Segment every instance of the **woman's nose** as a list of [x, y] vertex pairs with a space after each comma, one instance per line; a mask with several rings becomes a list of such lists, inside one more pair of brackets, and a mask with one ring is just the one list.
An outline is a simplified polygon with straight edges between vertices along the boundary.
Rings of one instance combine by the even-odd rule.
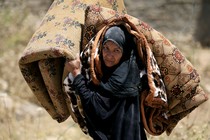
[[108, 58], [111, 59], [114, 57], [113, 54], [114, 53], [109, 52], [107, 55]]

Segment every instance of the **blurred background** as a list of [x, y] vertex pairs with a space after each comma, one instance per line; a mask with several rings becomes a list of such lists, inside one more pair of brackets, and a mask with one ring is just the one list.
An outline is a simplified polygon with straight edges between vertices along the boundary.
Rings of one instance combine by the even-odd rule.
[[[53, 120], [50, 116], [39, 104], [24, 80], [18, 66], [18, 61], [23, 51], [33, 34], [40, 24], [42, 19], [46, 13], [53, 0], [0, 0], [0, 131], [0, 140], [85, 140], [91, 139], [81, 131], [71, 118], [60, 124]], [[210, 0], [124, 0], [127, 8], [128, 14], [138, 18], [147, 23], [160, 32], [174, 44], [177, 46], [196, 68], [201, 76], [201, 85], [206, 92], [210, 94], [210, 65], [208, 61], [210, 61]], [[170, 136], [166, 136], [166, 133], [156, 137], [148, 135], [148, 140], [210, 140], [210, 112], [209, 110], [210, 102], [207, 101], [182, 120], [176, 127]]]

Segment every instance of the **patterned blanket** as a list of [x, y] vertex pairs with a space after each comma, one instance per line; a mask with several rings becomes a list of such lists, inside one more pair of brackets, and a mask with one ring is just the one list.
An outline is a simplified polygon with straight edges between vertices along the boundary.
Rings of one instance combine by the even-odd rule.
[[165, 132], [169, 135], [179, 121], [201, 104], [208, 99], [207, 95], [199, 85], [200, 79], [199, 75], [193, 66], [179, 50], [179, 49], [168, 40], [160, 33], [145, 23], [138, 19], [127, 14], [123, 14], [112, 10], [113, 9], [95, 6], [89, 6], [86, 11], [86, 15], [83, 40], [83, 46], [84, 52], [82, 56], [83, 64], [84, 65], [88, 64], [84, 61], [90, 60], [90, 71], [89, 75], [95, 84], [99, 82], [98, 78], [101, 74], [100, 65], [100, 61], [98, 55], [98, 50], [100, 50], [100, 41], [103, 37], [103, 35], [107, 28], [114, 25], [123, 24], [136, 39], [137, 48], [139, 53], [139, 57], [146, 63], [146, 72], [148, 81], [149, 89], [144, 90], [141, 94], [141, 99], [140, 109], [146, 131], [153, 135], [159, 135]]
[[31, 89], [33, 93], [41, 104], [51, 116], [51, 117], [59, 122], [64, 122], [70, 115], [76, 123], [79, 121], [75, 115], [74, 111], [72, 107], [72, 101], [73, 103], [75, 98], [71, 97], [63, 91], [63, 81], [67, 74], [64, 64], [66, 59], [74, 59], [77, 53], [80, 53], [81, 40], [82, 36], [82, 27], [84, 26], [85, 14], [85, 9], [90, 5], [95, 4], [99, 6], [103, 6], [108, 7], [117, 11], [126, 12], [123, 0], [58, 0], [54, 0], [54, 1], [46, 14], [43, 19], [42, 22], [32, 37], [24, 51], [19, 61], [19, 66], [23, 76], [28, 85]]
[[[65, 91], [65, 84], [63, 85], [64, 80], [68, 74], [64, 66], [66, 59], [74, 59], [77, 53], [80, 53], [80, 49], [83, 50], [90, 40], [98, 33], [99, 38], [93, 41], [97, 42], [103, 34], [99, 35], [101, 33], [116, 20], [118, 24], [119, 20], [129, 24], [127, 25], [131, 27], [131, 32], [134, 33], [137, 39], [136, 42], [139, 46], [139, 56], [146, 60], [150, 71], [147, 71], [150, 89], [142, 93], [141, 111], [143, 115], [144, 123], [146, 130], [153, 135], [159, 135], [165, 131], [169, 134], [180, 120], [202, 103], [207, 100], [207, 96], [199, 85], [200, 79], [196, 71], [192, 65], [181, 53], [176, 46], [172, 44], [161, 34], [140, 20], [128, 15], [122, 14], [126, 11], [122, 0], [113, 1], [101, 0], [55, 0], [43, 20], [40, 26], [34, 34], [23, 53], [19, 61], [20, 69], [27, 83], [40, 103], [53, 118], [59, 122], [64, 122], [70, 115], [75, 122], [79, 124], [83, 132], [87, 133], [86, 125], [84, 119], [80, 99], [74, 95], [74, 92], [71, 88], [69, 93]], [[94, 68], [99, 66], [97, 62], [101, 62], [93, 57], [90, 62], [90, 67], [92, 72], [90, 76], [97, 81], [97, 74], [100, 74], [100, 69], [95, 70]], [[164, 92], [158, 92], [157, 87], [165, 87], [160, 89]], [[152, 75], [153, 70], [157, 75]], [[92, 4], [97, 5], [88, 7]], [[150, 60], [147, 58], [155, 58]], [[152, 62], [150, 66], [149, 62]], [[155, 82], [156, 78], [158, 82]]]

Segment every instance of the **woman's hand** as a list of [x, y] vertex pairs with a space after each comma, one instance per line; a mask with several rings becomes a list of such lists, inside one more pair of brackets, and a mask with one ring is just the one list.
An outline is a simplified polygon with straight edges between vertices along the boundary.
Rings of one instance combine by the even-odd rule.
[[81, 73], [81, 64], [79, 54], [76, 59], [70, 61], [66, 61], [65, 65], [66, 65], [67, 70], [72, 73], [73, 77], [75, 77]]

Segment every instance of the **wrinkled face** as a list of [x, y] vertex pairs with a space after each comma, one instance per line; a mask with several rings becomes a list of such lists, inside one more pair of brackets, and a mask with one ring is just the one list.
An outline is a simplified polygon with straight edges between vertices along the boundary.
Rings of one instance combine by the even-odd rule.
[[123, 52], [122, 47], [121, 49], [118, 45], [111, 41], [107, 41], [104, 45], [102, 50], [102, 54], [104, 62], [107, 67], [111, 67], [117, 65], [120, 61], [121, 58], [123, 54]]

